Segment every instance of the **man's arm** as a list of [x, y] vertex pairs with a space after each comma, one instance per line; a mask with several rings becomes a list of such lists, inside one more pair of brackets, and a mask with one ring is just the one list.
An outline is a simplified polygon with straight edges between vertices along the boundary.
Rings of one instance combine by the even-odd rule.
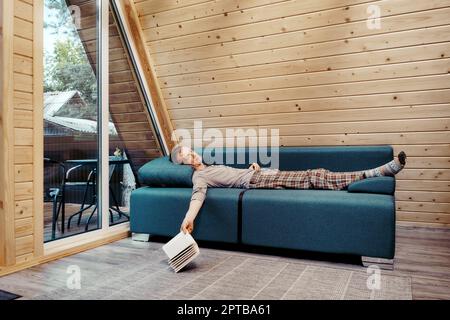
[[194, 183], [192, 195], [190, 203], [189, 208], [182, 223], [180, 230], [186, 233], [192, 233], [194, 226], [194, 221], [200, 210], [206, 197], [207, 187], [207, 183], [202, 180], [198, 180]]
[[180, 230], [184, 232], [185, 233], [189, 232], [191, 234], [194, 228], [194, 221], [203, 204], [203, 201], [195, 200], [191, 200], [189, 208], [182, 223]]

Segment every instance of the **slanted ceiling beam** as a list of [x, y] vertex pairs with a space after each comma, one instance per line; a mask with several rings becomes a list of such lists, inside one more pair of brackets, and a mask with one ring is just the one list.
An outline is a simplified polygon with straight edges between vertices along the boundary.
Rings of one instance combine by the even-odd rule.
[[150, 55], [146, 48], [141, 26], [133, 1], [127, 0], [114, 0], [115, 4], [118, 9], [119, 17], [123, 25], [125, 33], [131, 46], [132, 52], [130, 52], [138, 65], [136, 72], [139, 72], [141, 77], [145, 82], [147, 92], [150, 96], [152, 105], [152, 110], [156, 119], [156, 124], [162, 137], [164, 145], [160, 147], [165, 149], [166, 155], [174, 145], [172, 138], [173, 128], [160, 87], [159, 88], [158, 82]]

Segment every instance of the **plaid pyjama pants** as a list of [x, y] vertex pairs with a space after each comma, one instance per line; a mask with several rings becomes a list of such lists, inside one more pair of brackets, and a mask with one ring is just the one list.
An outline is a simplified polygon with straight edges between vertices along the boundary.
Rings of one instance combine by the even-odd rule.
[[323, 168], [316, 169], [310, 169], [303, 171], [282, 171], [270, 172], [256, 171], [251, 178], [249, 188], [280, 189], [318, 189], [339, 190], [344, 189], [352, 182], [364, 179], [363, 171], [345, 172], [333, 172]]

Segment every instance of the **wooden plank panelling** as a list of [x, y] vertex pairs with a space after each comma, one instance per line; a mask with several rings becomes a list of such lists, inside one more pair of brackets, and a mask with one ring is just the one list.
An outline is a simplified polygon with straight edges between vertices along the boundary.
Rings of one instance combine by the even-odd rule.
[[253, 90], [260, 90], [291, 87], [300, 87], [338, 83], [344, 83], [382, 79], [411, 77], [421, 75], [431, 75], [448, 74], [449, 59], [436, 60], [415, 62], [407, 64], [399, 64], [383, 66], [376, 66], [364, 68], [354, 68], [342, 70], [317, 72], [313, 74], [299, 74], [255, 79], [241, 80], [230, 82], [225, 82], [214, 84], [203, 84], [170, 88], [163, 91], [166, 98], [179, 97], [199, 96], [207, 92], [214, 94], [220, 94], [238, 92], [244, 91], [241, 88], [250, 88]]
[[16, 17], [24, 20], [29, 22], [33, 22], [33, 8], [32, 3], [28, 3], [25, 1], [14, 1], [14, 9], [15, 15]]
[[[367, 28], [366, 21], [362, 21], [336, 26], [331, 26], [305, 31], [301, 30], [272, 36], [265, 36], [263, 40], [258, 37], [239, 41], [223, 42], [216, 44], [167, 52], [154, 54], [155, 63], [160, 65], [177, 62], [190, 61], [194, 56], [203, 59], [225, 56], [231, 54], [240, 54], [257, 51], [282, 48], [288, 45], [302, 45], [311, 44], [328, 41], [341, 41], [344, 45], [350, 43], [349, 37], [356, 38], [383, 33], [383, 29], [375, 31]], [[382, 23], [393, 32], [396, 32], [413, 29], [417, 27], [430, 27], [442, 25], [449, 13], [449, 9], [444, 8], [434, 10], [428, 14], [433, 15], [435, 19], [428, 20], [425, 12], [421, 12], [404, 15], [398, 15], [393, 17], [383, 18]], [[426, 2], [430, 9], [432, 2]], [[403, 7], [399, 6], [397, 8], [409, 8], [405, 5]], [[427, 25], [424, 20], [428, 21]]]
[[32, 146], [33, 144], [33, 129], [17, 128], [16, 127], [14, 131], [15, 137], [15, 145], [18, 146]]
[[[246, 53], [230, 55], [199, 60], [186, 61], [181, 63], [161, 65], [154, 66], [156, 71], [160, 76], [178, 75], [211, 70], [221, 70], [232, 68], [254, 65], [258, 65], [262, 68], [267, 64], [288, 61], [294, 61], [299, 59], [315, 59], [321, 57], [340, 56], [350, 54], [368, 52], [417, 45], [421, 43], [436, 43], [449, 41], [450, 38], [448, 25], [440, 26], [396, 32], [379, 35], [373, 35], [359, 38], [322, 42], [314, 44], [291, 46], [275, 49], [271, 49]], [[333, 69], [333, 64], [328, 66], [324, 66], [326, 71], [329, 68]]]
[[15, 244], [14, 221], [14, 133], [14, 129], [13, 124], [14, 120], [13, 89], [14, 70], [13, 65], [14, 57], [13, 53], [14, 47], [13, 23], [14, 19], [14, 7], [12, 2], [8, 1], [0, 0], [0, 103], [0, 266], [11, 266], [15, 264]]
[[31, 200], [25, 200], [21, 201], [16, 201], [15, 206], [15, 216], [16, 220], [26, 218], [32, 217], [33, 215], [33, 201]]
[[9, 55], [8, 69], [2, 68], [2, 79], [8, 79], [9, 88], [3, 91], [4, 102], [1, 117], [6, 128], [7, 136], [10, 140], [7, 145], [1, 145], [1, 154], [5, 156], [1, 161], [10, 163], [9, 174], [1, 176], [9, 177], [7, 181], [2, 181], [1, 189], [10, 190], [5, 200], [9, 205], [2, 208], [7, 209], [11, 218], [7, 221], [2, 220], [0, 224], [0, 231], [10, 239], [0, 241], [2, 256], [6, 252], [6, 261], [2, 258], [0, 263], [12, 267], [39, 257], [43, 255], [43, 244], [39, 222], [43, 219], [43, 209], [40, 200], [43, 194], [40, 187], [43, 178], [41, 173], [39, 160], [42, 156], [38, 138], [42, 130], [42, 113], [43, 108], [42, 77], [43, 10], [42, 1], [26, 0], [12, 0], [1, 3], [1, 13], [8, 22], [8, 29], [0, 28], [8, 37], [8, 48], [2, 47], [2, 56]]
[[32, 253], [34, 248], [34, 239], [33, 235], [27, 235], [29, 236], [20, 237], [16, 238], [16, 255], [19, 256], [27, 254]]
[[[388, 144], [393, 146], [395, 154], [403, 149], [408, 155], [408, 166], [398, 176], [396, 193], [398, 220], [410, 223], [433, 225], [449, 225], [450, 181], [450, 24], [450, 0], [411, 1], [405, 0], [364, 0], [324, 1], [302, 0], [278, 1], [261, 0], [205, 1], [170, 1], [134, 0], [148, 51], [154, 62], [157, 78], [175, 129], [186, 129], [194, 135], [194, 121], [202, 121], [202, 128], [217, 128], [225, 137], [227, 129], [279, 129], [281, 146], [368, 145]], [[381, 9], [380, 28], [368, 28], [368, 5], [376, 5]], [[139, 123], [139, 110], [132, 110], [121, 120]]]
[[33, 112], [28, 110], [24, 110], [18, 109], [16, 107], [14, 114], [14, 126], [17, 128], [33, 128]]
[[33, 181], [33, 166], [32, 164], [28, 164], [26, 165], [15, 165], [15, 182], [22, 182]]
[[15, 91], [14, 94], [14, 103], [15, 109], [33, 110], [33, 103], [32, 101], [33, 97], [34, 96], [30, 93], [26, 92], [21, 92]]
[[14, 53], [23, 56], [30, 58], [34, 57], [33, 56], [33, 41], [28, 39], [22, 38], [18, 36], [14, 37]]
[[14, 149], [14, 155], [15, 153], [14, 162], [16, 164], [29, 164], [33, 163], [33, 149], [34, 148], [30, 147], [15, 146]]
[[15, 233], [17, 238], [23, 237], [25, 236], [32, 235], [34, 229], [33, 218], [26, 218], [22, 219], [19, 219], [15, 221]]
[[18, 200], [25, 200], [32, 199], [33, 197], [33, 182], [16, 182], [15, 185], [15, 199]]
[[[173, 25], [162, 28], [153, 28], [145, 29], [145, 33], [150, 41], [150, 51], [155, 53], [206, 46], [212, 48], [217, 44], [224, 47], [235, 41], [262, 37], [278, 37], [283, 34], [295, 34], [295, 32], [302, 31], [306, 41], [311, 41], [311, 29], [319, 28], [313, 32], [327, 31], [324, 28], [335, 28], [330, 25], [337, 25], [338, 30], [346, 22], [345, 26], [352, 26], [354, 30], [367, 19], [367, 1], [354, 1], [355, 5], [342, 7], [342, 3], [325, 1], [302, 2], [311, 8], [302, 12], [301, 3], [293, 1], [289, 4], [283, 3], [276, 5], [279, 10], [274, 12], [262, 12], [265, 7], [259, 7], [260, 14], [266, 18], [271, 14], [273, 19], [256, 22], [254, 16], [247, 14], [242, 24], [235, 24], [231, 27], [197, 33], [188, 28], [178, 28], [172, 33], [167, 29], [175, 27]], [[380, 5], [382, 17], [392, 17], [400, 14], [411, 13], [432, 8], [438, 8], [447, 6], [445, 0], [418, 3], [412, 7], [408, 0], [396, 1], [389, 1], [368, 1]], [[208, 28], [207, 24], [198, 24], [194, 22], [189, 23]], [[317, 9], [331, 7], [339, 7], [323, 11]], [[363, 35], [352, 29], [353, 35]], [[250, 48], [241, 48], [241, 50], [254, 51]], [[215, 16], [215, 20], [222, 20], [222, 17]], [[361, 32], [366, 32], [368, 28], [361, 28]], [[312, 5], [317, 11], [311, 13]], [[240, 13], [239, 18], [243, 18], [244, 14]], [[338, 39], [337, 35], [331, 39]], [[232, 19], [227, 19], [230, 24]], [[326, 19], [327, 24], [323, 26]], [[273, 46], [275, 41], [271, 41]]]

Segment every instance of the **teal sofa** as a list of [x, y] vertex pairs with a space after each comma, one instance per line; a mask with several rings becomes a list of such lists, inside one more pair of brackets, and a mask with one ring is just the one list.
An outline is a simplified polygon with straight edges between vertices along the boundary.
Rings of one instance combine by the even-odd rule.
[[[318, 252], [356, 255], [376, 258], [393, 259], [395, 251], [395, 177], [377, 177], [354, 182], [345, 190], [302, 190], [284, 189], [280, 190], [254, 189], [209, 188], [205, 202], [195, 222], [194, 238], [198, 240], [214, 241], [266, 247], [303, 250]], [[140, 168], [138, 175], [141, 183], [145, 186], [133, 191], [131, 197], [131, 232], [171, 237], [177, 234], [190, 202], [192, 183], [192, 169], [187, 166], [173, 165], [166, 156], [151, 161]], [[342, 146], [337, 147], [280, 147], [279, 152], [279, 170], [302, 170], [318, 168], [324, 168], [334, 171], [354, 171], [367, 169], [379, 166], [393, 159], [393, 151], [391, 146]], [[230, 166], [242, 168], [249, 167], [249, 154], [257, 154], [255, 149], [237, 149], [217, 149], [213, 155], [220, 159], [234, 159], [233, 163], [237, 163], [238, 157], [245, 155], [245, 163]], [[205, 156], [211, 154], [211, 149], [198, 149]]]

